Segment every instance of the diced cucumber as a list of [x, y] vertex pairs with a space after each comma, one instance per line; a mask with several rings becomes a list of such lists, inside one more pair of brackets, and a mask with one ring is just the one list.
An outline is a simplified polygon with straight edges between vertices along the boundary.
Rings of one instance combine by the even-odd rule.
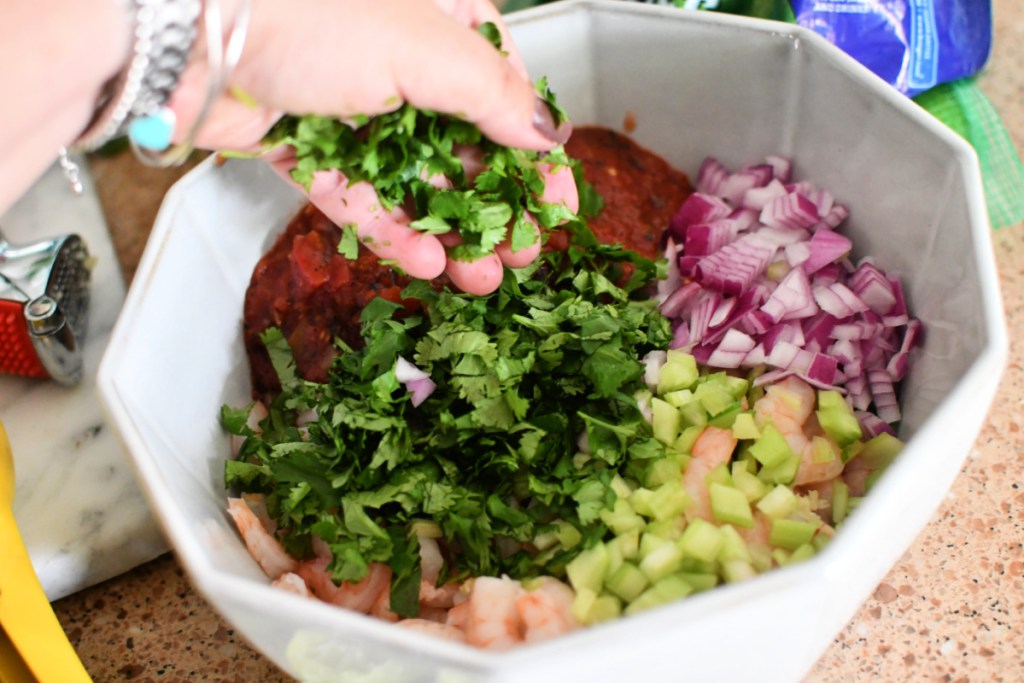
[[595, 624], [600, 623], [618, 618], [622, 613], [622, 603], [617, 597], [606, 593], [598, 596], [594, 602], [587, 617], [586, 623], [591, 624]]
[[654, 491], [649, 488], [641, 487], [633, 491], [629, 498], [629, 502], [635, 512], [649, 519], [654, 517], [651, 507], [651, 500], [654, 495]]
[[774, 425], [766, 424], [761, 431], [761, 436], [750, 446], [749, 451], [753, 457], [765, 467], [770, 468], [780, 465], [794, 455], [788, 443], [779, 431]]
[[845, 519], [849, 511], [849, 487], [845, 482], [838, 478], [833, 481], [832, 488], [832, 517], [833, 525], [838, 525]]
[[673, 539], [666, 538], [653, 533], [649, 531], [645, 531], [640, 537], [638, 554], [641, 560], [659, 548], [665, 545], [674, 545]]
[[720, 415], [737, 403], [736, 399], [729, 392], [721, 383], [713, 382], [704, 382], [699, 385], [694, 393], [694, 398], [699, 401], [709, 416], [716, 416]]
[[628, 499], [634, 488], [624, 479], [616, 473], [611, 480], [610, 485], [612, 489], [620, 499]]
[[749, 502], [755, 502], [761, 499], [769, 490], [766, 484], [761, 481], [756, 475], [751, 472], [744, 462], [734, 461], [731, 467], [731, 475], [734, 486], [743, 493]]
[[670, 392], [691, 388], [698, 381], [699, 373], [695, 358], [690, 354], [675, 350], [668, 350], [666, 363], [661, 367], [658, 380], [657, 393], [661, 395]]
[[709, 484], [716, 483], [727, 486], [732, 486], [733, 483], [728, 463], [722, 462], [711, 469], [705, 477], [705, 482]]
[[844, 463], [848, 462], [858, 455], [863, 448], [864, 444], [861, 440], [856, 440], [843, 448], [841, 458]]
[[731, 560], [742, 560], [746, 562], [752, 562], [752, 558], [748, 544], [740, 535], [738, 531], [731, 525], [726, 524], [718, 528], [723, 532], [724, 542], [717, 558], [720, 562], [724, 563]]
[[670, 457], [655, 459], [648, 465], [644, 475], [644, 486], [649, 489], [653, 489], [667, 482], [680, 480], [682, 475], [682, 467], [677, 459]]
[[687, 454], [691, 452], [694, 444], [704, 429], [704, 425], [686, 427], [674, 442], [671, 447], [681, 453]]
[[651, 403], [653, 415], [652, 420], [652, 430], [656, 439], [666, 445], [671, 445], [679, 435], [682, 424], [682, 417], [679, 409], [658, 398], [654, 398]]
[[707, 425], [708, 421], [708, 413], [701, 401], [697, 400], [696, 397], [689, 402], [677, 407], [681, 417], [681, 424], [685, 427], [703, 427]]
[[671, 575], [663, 578], [646, 590], [624, 610], [626, 614], [631, 614], [679, 600], [692, 593], [694, 589], [685, 579], [676, 575]]
[[752, 412], [745, 411], [738, 414], [735, 418], [731, 427], [733, 434], [737, 439], [745, 439], [750, 440], [760, 438], [760, 431], [757, 427]]
[[680, 517], [691, 503], [692, 499], [683, 487], [681, 482], [678, 480], [666, 482], [654, 490], [650, 503], [653, 518], [660, 521]]
[[603, 587], [609, 564], [609, 553], [604, 544], [598, 544], [593, 547], [582, 551], [566, 565], [566, 573], [570, 583], [576, 591], [587, 589], [598, 593]]
[[716, 558], [725, 540], [720, 530], [714, 525], [700, 518], [692, 521], [684, 531], [678, 542], [679, 546], [684, 553], [697, 559], [709, 562]]
[[794, 549], [789, 558], [789, 564], [794, 564], [809, 559], [814, 556], [817, 550], [812, 543], [805, 543]]
[[726, 409], [710, 418], [708, 424], [724, 429], [731, 429], [736, 417], [742, 413], [743, 407], [739, 401], [735, 401]]
[[580, 588], [575, 590], [575, 594], [571, 608], [571, 613], [576, 620], [582, 624], [587, 624], [591, 623], [589, 620], [590, 614], [598, 597], [598, 592], [589, 588]]
[[691, 586], [694, 591], [701, 591], [710, 589], [718, 585], [719, 581], [717, 574], [713, 573], [689, 572], [680, 572], [675, 575]]
[[632, 601], [644, 591], [650, 583], [638, 566], [629, 562], [624, 562], [618, 569], [609, 576], [605, 583], [605, 587], [612, 593], [628, 603]]
[[787, 519], [773, 519], [769, 540], [772, 545], [792, 551], [804, 544], [809, 543], [817, 529], [819, 525], [809, 522]]
[[570, 523], [563, 520], [558, 520], [554, 523], [557, 525], [557, 539], [562, 548], [567, 550], [572, 548], [579, 544], [582, 540], [582, 534], [575, 526]]
[[639, 548], [641, 535], [639, 531], [632, 531], [617, 536], [607, 542], [610, 552], [617, 557], [623, 560], [636, 560], [640, 552]]
[[682, 515], [662, 520], [656, 520], [648, 523], [645, 532], [658, 537], [674, 541], [680, 538], [685, 527], [685, 519]]
[[674, 391], [664, 394], [661, 397], [664, 401], [677, 408], [678, 408], [692, 401], [694, 396], [692, 391], [688, 389], [681, 389], [683, 390]]
[[886, 432], [882, 432], [865, 443], [856, 457], [860, 459], [866, 469], [875, 470], [883, 469], [891, 463], [903, 448], [904, 444], [897, 438]]
[[737, 559], [724, 562], [722, 567], [723, 577], [727, 583], [735, 583], [755, 577], [758, 573], [749, 562]]
[[605, 509], [599, 513], [602, 521], [617, 535], [619, 535], [638, 530], [642, 530], [645, 525], [644, 519], [636, 513], [625, 499], [619, 497], [615, 502], [614, 506], [612, 510]]
[[650, 581], [655, 582], [680, 569], [683, 555], [682, 551], [675, 543], [667, 542], [649, 552], [640, 562], [639, 567]]
[[533, 541], [533, 545], [540, 551], [544, 551], [557, 545], [559, 541], [557, 531], [555, 528], [535, 534]]
[[816, 413], [819, 423], [827, 435], [841, 447], [845, 446], [861, 438], [861, 427], [851, 408], [841, 394], [833, 390], [818, 390], [818, 409]]
[[757, 502], [756, 507], [767, 516], [774, 518], [785, 518], [794, 512], [797, 508], [799, 502], [796, 496], [790, 488], [782, 485], [777, 485], [768, 493]]
[[774, 484], [791, 484], [795, 478], [797, 472], [799, 468], [800, 460], [799, 456], [795, 455], [789, 455], [782, 462], [772, 466], [764, 466], [758, 473], [758, 478], [767, 483]]
[[747, 528], [753, 528], [753, 518], [748, 500], [742, 491], [736, 488], [716, 483], [711, 483], [709, 488], [712, 514], [719, 521]]

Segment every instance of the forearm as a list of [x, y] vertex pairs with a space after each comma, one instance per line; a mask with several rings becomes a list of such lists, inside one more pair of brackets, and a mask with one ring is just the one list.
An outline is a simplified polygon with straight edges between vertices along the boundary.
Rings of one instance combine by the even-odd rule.
[[129, 52], [129, 27], [124, 10], [118, 0], [49, 0], [40, 4], [29, 0], [0, 0], [0, 103], [0, 183], [0, 215], [23, 192], [54, 159], [59, 147], [70, 143], [87, 124], [102, 86], [124, 64]]

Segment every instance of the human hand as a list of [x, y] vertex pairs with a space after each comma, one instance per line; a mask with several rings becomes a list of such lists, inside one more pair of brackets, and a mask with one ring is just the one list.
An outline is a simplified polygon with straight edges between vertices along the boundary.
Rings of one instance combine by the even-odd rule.
[[[313, 113], [347, 118], [391, 111], [406, 101], [417, 107], [452, 114], [476, 124], [483, 134], [498, 144], [543, 151], [566, 140], [571, 129], [567, 124], [557, 128], [547, 105], [537, 97], [497, 10], [486, 0], [376, 0], [372, 2], [308, 0], [297, 13], [295, 6], [270, 0], [254, 0], [249, 40], [231, 84], [257, 101], [256, 107], [225, 94], [213, 107], [196, 143], [211, 149], [252, 149], [283, 111]], [[488, 257], [471, 262], [450, 260], [444, 250], [458, 237], [446, 235], [439, 238], [409, 228], [410, 217], [399, 209], [385, 212], [369, 184], [350, 184], [337, 171], [317, 173], [309, 189], [310, 200], [339, 225], [355, 223], [367, 246], [415, 277], [434, 278], [446, 270], [456, 286], [473, 293], [491, 292], [500, 284], [502, 265], [522, 266], [536, 258], [540, 244], [513, 253], [507, 244]], [[205, 57], [200, 55], [187, 70], [171, 102], [182, 124], [194, 119], [200, 109], [205, 80]], [[545, 201], [565, 204], [574, 213], [577, 205], [576, 190], [569, 168], [546, 172]], [[506, 58], [474, 29], [489, 21], [499, 28]], [[294, 158], [288, 150], [276, 150], [267, 160], [286, 178]], [[333, 26], [344, 27], [343, 34], [323, 28]]]

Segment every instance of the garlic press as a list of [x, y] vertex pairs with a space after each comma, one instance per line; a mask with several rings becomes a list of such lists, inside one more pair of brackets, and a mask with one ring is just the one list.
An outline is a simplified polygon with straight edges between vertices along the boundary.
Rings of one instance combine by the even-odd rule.
[[78, 235], [70, 234], [22, 245], [11, 244], [0, 231], [0, 373], [51, 379], [63, 385], [73, 385], [81, 379], [83, 366], [82, 350], [88, 319], [91, 274], [89, 252], [84, 242]]

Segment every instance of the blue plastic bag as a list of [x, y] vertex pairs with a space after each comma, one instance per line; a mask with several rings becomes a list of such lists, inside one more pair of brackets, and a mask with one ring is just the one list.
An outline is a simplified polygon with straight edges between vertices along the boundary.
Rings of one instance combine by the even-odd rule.
[[992, 24], [990, 0], [791, 0], [796, 23], [814, 30], [855, 58], [902, 92], [912, 96], [938, 85], [977, 73], [988, 61], [992, 39]]
[[938, 85], [975, 74], [983, 68], [989, 57], [992, 41], [991, 0], [640, 0], [660, 4], [671, 4], [686, 9], [702, 9], [793, 22], [817, 32], [905, 94], [912, 96]]

